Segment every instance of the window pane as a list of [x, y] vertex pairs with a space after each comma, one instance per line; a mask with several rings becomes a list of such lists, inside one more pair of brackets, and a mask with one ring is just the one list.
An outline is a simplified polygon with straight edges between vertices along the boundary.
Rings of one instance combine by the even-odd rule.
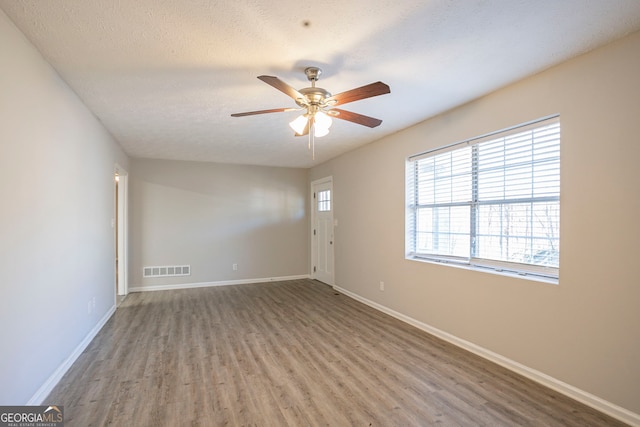
[[505, 199], [518, 199], [538, 197], [555, 197], [559, 195], [559, 123], [550, 125], [481, 143], [477, 145], [478, 155], [478, 201]]
[[470, 238], [469, 231], [470, 221], [469, 214], [471, 209], [467, 206], [459, 207], [418, 208], [416, 226], [416, 252], [424, 254], [455, 256], [468, 258], [470, 249]]
[[559, 158], [551, 161], [535, 164], [533, 166], [533, 180], [532, 184], [534, 197], [557, 197], [560, 193], [560, 163]]
[[319, 191], [317, 194], [318, 211], [320, 212], [329, 211], [331, 210], [331, 201], [330, 197], [331, 195], [331, 191], [329, 190], [325, 190], [323, 191]]
[[476, 238], [476, 257], [494, 260], [558, 267], [559, 251], [559, 202], [541, 203], [532, 202], [517, 204], [497, 204], [483, 205], [478, 208], [478, 232]]
[[471, 147], [446, 153], [417, 161], [418, 180], [417, 205], [423, 205], [471, 201], [472, 185], [472, 174]]

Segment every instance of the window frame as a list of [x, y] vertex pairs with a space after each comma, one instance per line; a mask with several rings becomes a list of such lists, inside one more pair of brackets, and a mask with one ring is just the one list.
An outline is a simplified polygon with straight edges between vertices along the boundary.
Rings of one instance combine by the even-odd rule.
[[[559, 279], [560, 207], [560, 156], [561, 140], [560, 117], [558, 113], [504, 129], [410, 156], [406, 160], [406, 181], [405, 258], [410, 260], [431, 262], [513, 276], [557, 284]], [[427, 205], [418, 203], [419, 197], [418, 163], [420, 159], [433, 158], [435, 163], [435, 156], [462, 149], [471, 146], [471, 165], [472, 193], [471, 200], [459, 203], [462, 206], [469, 206], [469, 239], [468, 256], [444, 255], [418, 252], [416, 248], [418, 239], [418, 211]], [[504, 198], [501, 203], [478, 200], [478, 160], [477, 156], [478, 148], [482, 144], [520, 133], [554, 124], [558, 126], [557, 144], [558, 190], [557, 195], [523, 197], [516, 199]], [[477, 218], [479, 206], [492, 204], [501, 206], [517, 203], [533, 205], [540, 203], [556, 204], [558, 212], [556, 217], [558, 234], [555, 238], [557, 245], [556, 254], [558, 258], [558, 267], [507, 261], [500, 261], [476, 256], [480, 224]], [[456, 206], [456, 201], [441, 204], [445, 206]], [[532, 160], [529, 164], [535, 167], [536, 161]], [[533, 233], [527, 239], [537, 238]], [[439, 204], [434, 202], [430, 206]]]

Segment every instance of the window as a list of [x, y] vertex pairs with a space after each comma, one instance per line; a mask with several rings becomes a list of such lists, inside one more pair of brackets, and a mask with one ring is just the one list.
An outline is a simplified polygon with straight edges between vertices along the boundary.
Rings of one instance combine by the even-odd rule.
[[326, 212], [331, 210], [331, 191], [329, 190], [322, 190], [324, 191], [319, 191], [317, 194], [318, 212]]
[[441, 262], [465, 264], [474, 267], [557, 278], [559, 265], [560, 167], [560, 125], [558, 117], [552, 117], [410, 157], [407, 163], [407, 257], [411, 259], [424, 259]]

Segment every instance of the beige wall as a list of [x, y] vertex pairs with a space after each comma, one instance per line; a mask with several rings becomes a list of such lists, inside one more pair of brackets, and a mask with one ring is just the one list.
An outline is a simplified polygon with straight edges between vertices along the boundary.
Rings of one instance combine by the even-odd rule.
[[[310, 180], [333, 174], [335, 198], [336, 236], [336, 284], [360, 296], [539, 371], [628, 410], [640, 414], [640, 272], [638, 262], [640, 239], [640, 77], [640, 32], [611, 45], [575, 59], [478, 100], [335, 159], [312, 170]], [[404, 192], [405, 160], [406, 156], [559, 112], [562, 127], [561, 176], [561, 239], [560, 284], [553, 285], [433, 264], [404, 260]], [[378, 291], [380, 280], [385, 281], [385, 292]]]
[[[114, 164], [128, 167], [128, 158], [92, 114], [4, 14], [0, 12], [0, 250], [0, 405], [20, 405], [28, 402], [73, 352], [115, 304], [115, 262], [114, 233], [111, 223], [114, 212]], [[88, 302], [95, 297], [96, 304], [88, 314]]]
[[[305, 275], [309, 273], [308, 173], [306, 169], [264, 167], [193, 162], [135, 159], [132, 163], [130, 198], [131, 261], [130, 286], [136, 288], [152, 286], [232, 281]], [[192, 276], [167, 278], [142, 278], [142, 266], [178, 265], [191, 264]], [[238, 264], [238, 271], [232, 269], [232, 264]]]

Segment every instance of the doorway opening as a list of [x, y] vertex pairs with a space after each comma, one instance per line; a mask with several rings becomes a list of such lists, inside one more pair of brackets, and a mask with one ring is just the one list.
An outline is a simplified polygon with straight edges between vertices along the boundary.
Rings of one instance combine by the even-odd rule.
[[115, 269], [115, 290], [116, 306], [122, 302], [128, 293], [127, 272], [127, 208], [128, 176], [127, 171], [116, 164], [114, 174], [114, 190], [115, 196], [114, 205], [115, 207], [113, 225], [114, 223], [115, 255], [114, 267]]

